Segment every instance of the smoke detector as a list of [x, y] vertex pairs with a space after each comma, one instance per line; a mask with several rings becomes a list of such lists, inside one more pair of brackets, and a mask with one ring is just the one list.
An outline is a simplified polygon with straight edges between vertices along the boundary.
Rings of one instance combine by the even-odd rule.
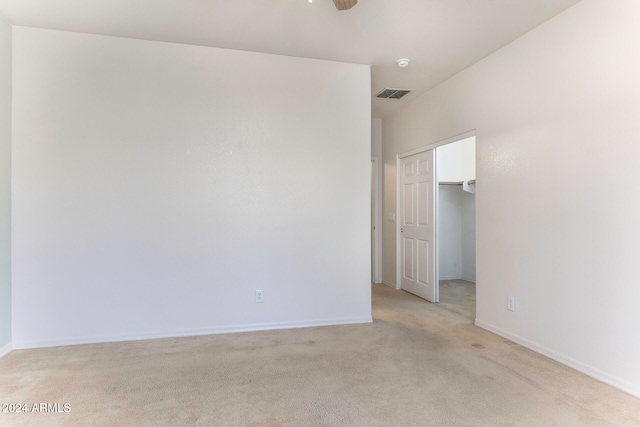
[[406, 58], [401, 58], [403, 59], [398, 59], [397, 62], [398, 67], [403, 68], [407, 67], [410, 63], [410, 59]]

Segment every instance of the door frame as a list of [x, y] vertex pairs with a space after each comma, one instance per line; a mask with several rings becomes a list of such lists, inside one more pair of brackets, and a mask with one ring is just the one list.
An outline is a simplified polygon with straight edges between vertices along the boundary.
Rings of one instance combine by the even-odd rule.
[[[434, 150], [434, 167], [437, 171], [437, 152], [435, 148], [477, 135], [475, 129], [470, 131], [429, 144], [403, 153], [397, 154], [396, 159], [396, 234], [396, 291], [401, 289], [402, 260], [401, 223], [399, 215], [401, 211], [401, 159], [430, 150]], [[436, 174], [436, 179], [433, 180], [433, 190], [435, 200], [434, 227], [435, 273], [435, 302], [439, 302], [439, 251], [438, 228], [439, 224], [438, 211], [438, 201], [439, 197], [438, 190], [437, 173]]]
[[373, 207], [372, 218], [373, 216], [372, 232], [373, 236], [372, 249], [371, 247], [373, 262], [373, 275], [372, 279], [374, 283], [382, 283], [382, 250], [380, 242], [382, 241], [382, 234], [381, 213], [382, 209], [381, 184], [382, 177], [380, 159], [375, 156], [371, 158], [372, 174], [372, 187], [371, 191], [373, 195], [372, 203]]

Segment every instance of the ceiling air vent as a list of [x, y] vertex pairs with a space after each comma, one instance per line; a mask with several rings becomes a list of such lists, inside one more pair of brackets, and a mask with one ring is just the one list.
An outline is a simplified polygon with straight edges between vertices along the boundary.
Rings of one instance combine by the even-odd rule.
[[377, 98], [398, 99], [402, 98], [403, 97], [407, 94], [411, 92], [411, 90], [405, 89], [393, 89], [387, 88], [379, 92], [376, 96]]

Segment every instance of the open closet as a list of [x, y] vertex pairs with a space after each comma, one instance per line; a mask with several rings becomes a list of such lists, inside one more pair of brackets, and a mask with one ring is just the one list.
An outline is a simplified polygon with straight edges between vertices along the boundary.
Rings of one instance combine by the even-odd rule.
[[475, 320], [476, 247], [475, 242], [475, 192], [476, 188], [475, 171], [475, 136], [452, 143], [437, 148], [438, 206], [438, 245], [439, 301], [440, 305]]

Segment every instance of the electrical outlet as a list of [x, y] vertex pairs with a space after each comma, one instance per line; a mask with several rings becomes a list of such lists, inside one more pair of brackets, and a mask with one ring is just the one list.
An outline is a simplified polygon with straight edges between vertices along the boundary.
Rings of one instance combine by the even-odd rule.
[[258, 303], [263, 303], [264, 301], [264, 295], [263, 290], [256, 290], [255, 293], [255, 302]]
[[508, 296], [508, 303], [507, 307], [509, 311], [516, 311], [516, 304], [515, 297], [511, 296]]

